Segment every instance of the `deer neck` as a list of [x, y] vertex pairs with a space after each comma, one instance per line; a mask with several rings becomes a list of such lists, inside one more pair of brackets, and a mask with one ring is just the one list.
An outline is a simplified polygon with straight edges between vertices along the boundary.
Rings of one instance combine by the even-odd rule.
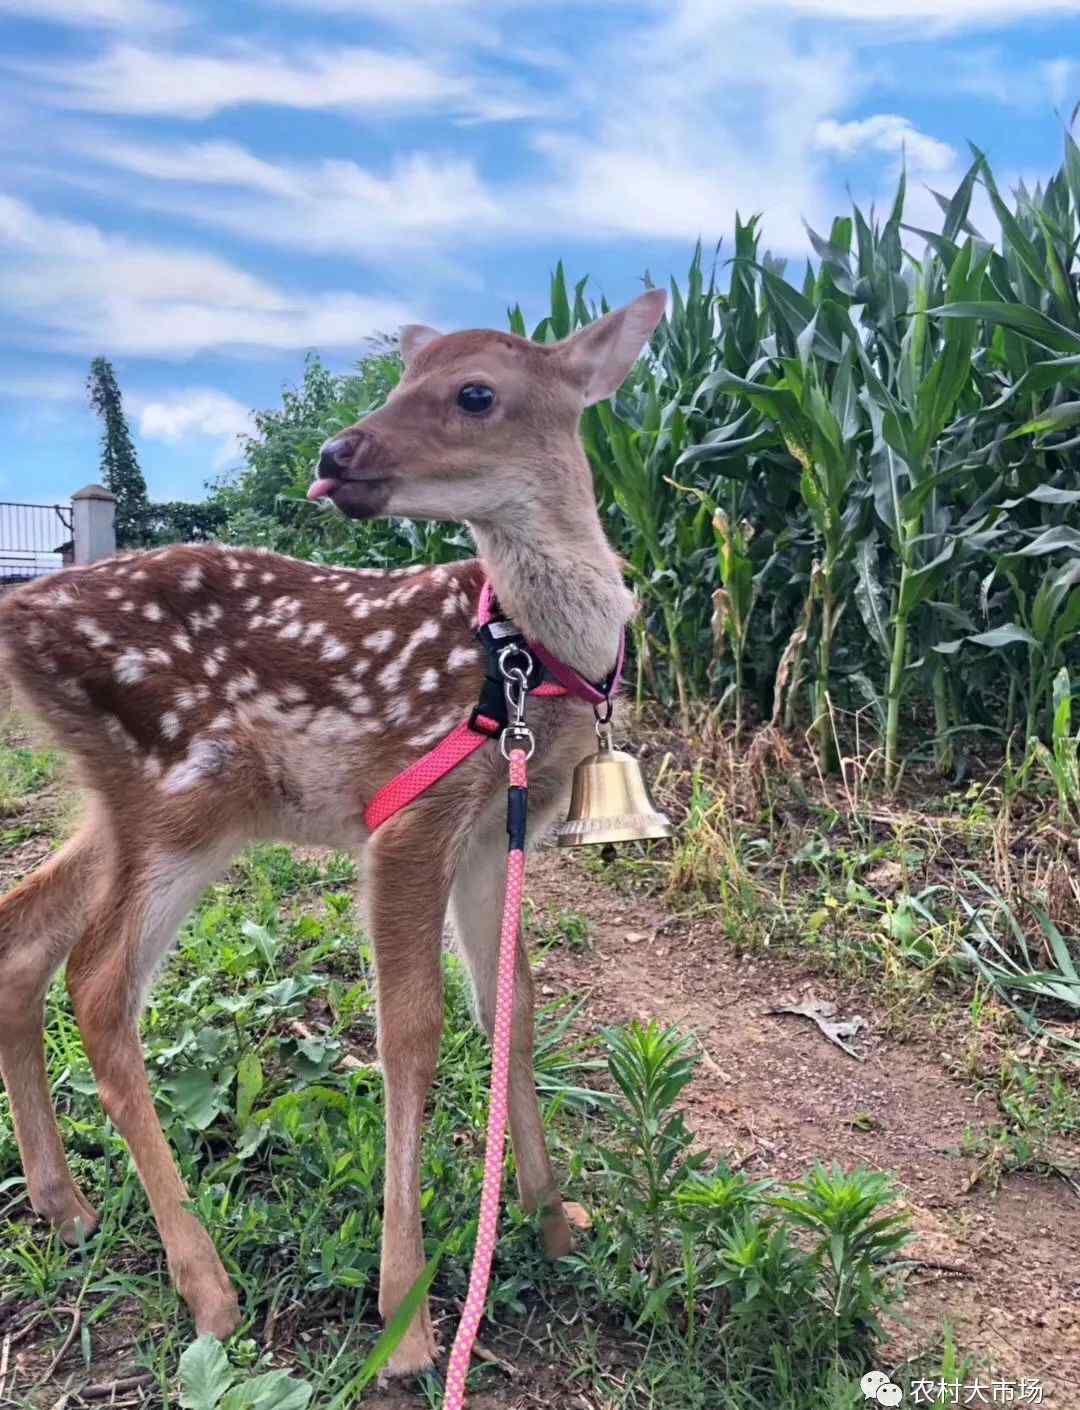
[[612, 670], [617, 659], [622, 632], [633, 611], [633, 597], [624, 585], [618, 561], [601, 528], [591, 488], [587, 498], [549, 503], [540, 500], [524, 504], [513, 522], [470, 522], [482, 561], [503, 609], [529, 638], [537, 641], [587, 679], [600, 680]]

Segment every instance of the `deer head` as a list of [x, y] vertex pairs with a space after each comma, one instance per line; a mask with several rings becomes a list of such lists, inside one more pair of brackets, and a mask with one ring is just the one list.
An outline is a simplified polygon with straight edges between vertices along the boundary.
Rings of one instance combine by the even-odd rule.
[[583, 500], [592, 501], [591, 476], [579, 441], [579, 420], [585, 407], [614, 395], [662, 317], [667, 297], [662, 290], [650, 290], [623, 308], [609, 314], [559, 344], [544, 345], [501, 331], [468, 331], [444, 335], [427, 326], [407, 325], [400, 335], [405, 374], [382, 408], [328, 441], [322, 448], [316, 480], [309, 490], [309, 499], [327, 498], [351, 518], [393, 516], [462, 521], [482, 526], [529, 522], [532, 510], [543, 506], [573, 514]]

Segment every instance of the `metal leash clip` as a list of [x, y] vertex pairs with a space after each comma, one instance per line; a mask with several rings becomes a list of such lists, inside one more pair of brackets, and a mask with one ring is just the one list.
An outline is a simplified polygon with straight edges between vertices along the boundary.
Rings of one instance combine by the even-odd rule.
[[504, 693], [509, 717], [508, 722], [499, 739], [500, 751], [507, 761], [514, 749], [524, 750], [526, 759], [531, 758], [535, 751], [535, 737], [525, 723], [525, 716], [529, 679], [535, 669], [535, 663], [530, 653], [518, 644], [510, 644], [503, 648], [498, 655], [498, 667], [504, 682]]

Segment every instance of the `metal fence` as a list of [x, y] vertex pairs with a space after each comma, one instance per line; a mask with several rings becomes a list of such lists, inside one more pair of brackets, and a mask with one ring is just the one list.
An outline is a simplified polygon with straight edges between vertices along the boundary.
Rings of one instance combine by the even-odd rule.
[[35, 578], [56, 570], [72, 560], [73, 515], [71, 505], [46, 505], [0, 502], [0, 587]]

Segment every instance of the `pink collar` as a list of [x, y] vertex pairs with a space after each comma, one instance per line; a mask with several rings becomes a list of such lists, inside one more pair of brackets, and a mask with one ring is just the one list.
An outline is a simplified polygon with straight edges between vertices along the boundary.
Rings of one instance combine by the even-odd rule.
[[[422, 795], [442, 778], [467, 759], [488, 740], [498, 736], [500, 722], [480, 717], [475, 710], [472, 718], [463, 721], [440, 742], [377, 792], [365, 810], [364, 820], [371, 833]], [[604, 704], [618, 689], [624, 660], [625, 640], [622, 636], [616, 665], [606, 690], [591, 683], [536, 642], [528, 642], [528, 648], [553, 679], [540, 684], [534, 692], [537, 696], [554, 697], [573, 695], [595, 706]], [[485, 579], [478, 604], [477, 625], [484, 628], [497, 618], [497, 604], [492, 584]]]
[[[547, 673], [570, 694], [595, 706], [602, 705], [618, 692], [625, 658], [625, 633], [621, 633], [617, 660], [610, 678], [610, 685], [605, 689], [590, 682], [573, 668], [558, 659], [539, 642], [528, 641], [528, 649], [544, 667]], [[485, 579], [480, 595], [477, 612], [477, 627], [485, 626], [497, 618], [497, 601], [492, 583], [489, 579]]]

